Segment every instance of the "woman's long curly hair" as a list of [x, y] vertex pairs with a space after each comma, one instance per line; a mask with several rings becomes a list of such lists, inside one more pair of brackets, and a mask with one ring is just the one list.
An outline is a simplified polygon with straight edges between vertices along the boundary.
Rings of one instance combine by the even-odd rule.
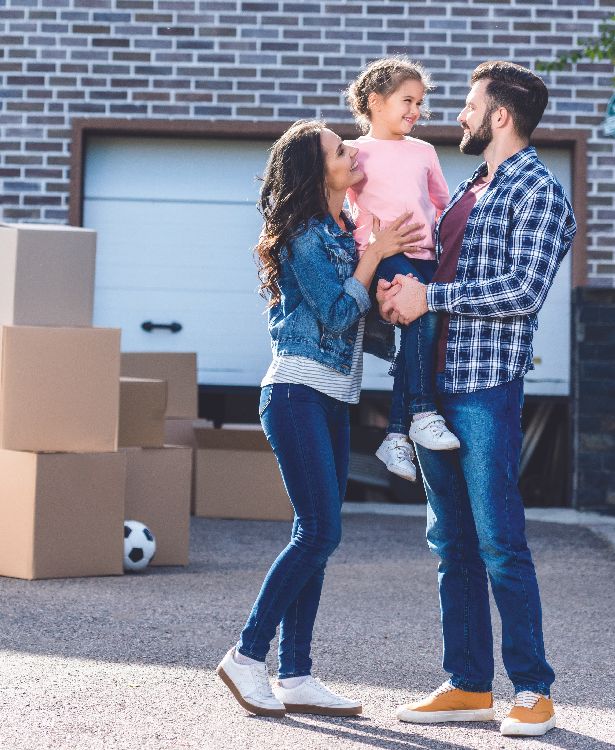
[[254, 249], [260, 282], [259, 292], [268, 302], [268, 308], [276, 304], [282, 299], [278, 283], [280, 275], [280, 253], [293, 237], [305, 227], [311, 218], [324, 218], [328, 212], [324, 157], [321, 146], [320, 135], [327, 125], [319, 120], [301, 120], [294, 123], [273, 145], [265, 171], [258, 204], [264, 223], [258, 243]]

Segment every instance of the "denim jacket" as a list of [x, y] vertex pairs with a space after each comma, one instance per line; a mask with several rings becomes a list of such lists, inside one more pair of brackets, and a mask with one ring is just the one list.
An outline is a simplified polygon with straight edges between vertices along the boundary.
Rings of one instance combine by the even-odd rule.
[[343, 374], [350, 372], [359, 319], [367, 313], [371, 305], [368, 291], [353, 275], [358, 261], [351, 222], [346, 219], [347, 231], [342, 230], [330, 214], [323, 219], [311, 219], [304, 230], [297, 234], [280, 253], [280, 276], [277, 282], [281, 292], [281, 301], [269, 308], [268, 325], [274, 355], [292, 355], [310, 358]]

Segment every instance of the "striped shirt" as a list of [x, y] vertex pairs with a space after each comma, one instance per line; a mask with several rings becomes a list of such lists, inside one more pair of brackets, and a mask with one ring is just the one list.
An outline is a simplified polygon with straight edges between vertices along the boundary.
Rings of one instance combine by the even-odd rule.
[[[445, 370], [445, 392], [472, 392], [502, 384], [522, 376], [532, 368], [532, 337], [537, 325], [537, 314], [543, 304], [561, 261], [570, 248], [576, 231], [574, 215], [561, 185], [538, 159], [534, 147], [526, 147], [499, 165], [490, 184], [469, 215], [463, 238], [455, 280], [451, 282], [432, 282], [427, 287], [427, 301], [429, 310], [450, 313]], [[442, 249], [439, 229], [447, 214], [461, 199], [473, 182], [487, 173], [487, 166], [484, 162], [470, 179], [459, 186], [442, 216], [436, 232], [436, 253], [439, 261]]]
[[365, 325], [365, 319], [361, 318], [358, 325], [358, 329], [353, 351], [351, 369], [347, 375], [342, 374], [333, 369], [306, 357], [296, 356], [275, 356], [261, 383], [261, 387], [275, 383], [286, 383], [300, 384], [310, 387], [335, 399], [346, 403], [355, 404], [359, 403], [363, 368], [363, 337]]

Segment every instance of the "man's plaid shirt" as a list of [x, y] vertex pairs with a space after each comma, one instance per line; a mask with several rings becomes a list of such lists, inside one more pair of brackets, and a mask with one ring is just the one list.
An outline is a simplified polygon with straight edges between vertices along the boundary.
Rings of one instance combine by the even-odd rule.
[[[427, 286], [427, 302], [430, 310], [451, 313], [446, 355], [445, 392], [471, 392], [500, 385], [523, 375], [532, 368], [532, 337], [537, 325], [537, 317], [561, 261], [570, 248], [576, 231], [574, 214], [561, 185], [539, 160], [534, 147], [527, 147], [500, 164], [484, 195], [470, 213], [464, 234], [455, 281], [451, 283], [432, 283]], [[440, 223], [476, 178], [486, 174], [487, 166], [484, 162], [469, 180], [460, 184], [442, 215]], [[436, 253], [439, 260], [442, 250], [438, 228], [436, 234]]]

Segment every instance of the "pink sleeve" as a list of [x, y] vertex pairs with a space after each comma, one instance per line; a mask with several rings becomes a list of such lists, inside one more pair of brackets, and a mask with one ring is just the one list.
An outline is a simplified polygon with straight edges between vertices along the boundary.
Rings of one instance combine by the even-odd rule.
[[428, 189], [431, 202], [437, 210], [438, 216], [448, 204], [450, 200], [449, 190], [440, 165], [435, 149], [434, 148], [432, 162], [428, 176]]

